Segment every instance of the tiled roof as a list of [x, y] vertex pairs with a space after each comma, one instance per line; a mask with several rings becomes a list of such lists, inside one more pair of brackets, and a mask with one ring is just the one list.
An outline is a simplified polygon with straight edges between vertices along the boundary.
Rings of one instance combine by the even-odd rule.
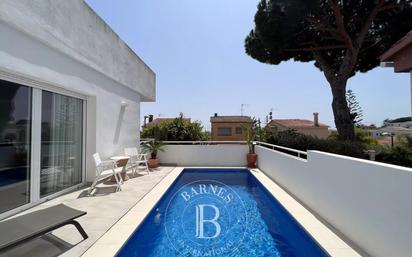
[[[149, 127], [157, 125], [164, 122], [170, 122], [175, 120], [177, 118], [156, 118], [151, 122], [147, 123], [146, 126]], [[183, 120], [189, 122], [190, 124], [191, 120], [190, 118], [189, 118], [183, 118]]]
[[210, 120], [212, 123], [215, 122], [236, 122], [251, 123], [253, 122], [252, 118], [248, 116], [212, 116]]
[[[285, 127], [292, 128], [312, 127], [315, 127], [314, 122], [310, 120], [302, 119], [273, 119], [268, 125], [268, 126], [272, 126], [281, 125]], [[328, 127], [327, 125], [320, 123], [319, 122], [319, 127]]]

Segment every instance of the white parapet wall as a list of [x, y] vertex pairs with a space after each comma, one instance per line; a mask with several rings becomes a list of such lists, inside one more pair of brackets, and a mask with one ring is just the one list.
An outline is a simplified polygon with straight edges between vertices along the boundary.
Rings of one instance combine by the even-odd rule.
[[238, 167], [246, 165], [246, 156], [248, 149], [247, 145], [166, 145], [164, 148], [164, 152], [159, 152], [159, 159], [162, 164], [171, 164], [181, 166], [205, 166]]
[[307, 160], [298, 158], [276, 151], [259, 146], [257, 146], [256, 151], [258, 155], [258, 165], [260, 169], [290, 192], [297, 198], [363, 250], [373, 256], [412, 256], [412, 169], [315, 151], [308, 151]]

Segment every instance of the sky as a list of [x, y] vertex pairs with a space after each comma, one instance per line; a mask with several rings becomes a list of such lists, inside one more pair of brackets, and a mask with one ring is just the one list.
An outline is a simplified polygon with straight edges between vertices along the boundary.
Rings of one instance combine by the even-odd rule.
[[[85, 0], [96, 12], [151, 68], [156, 74], [156, 102], [141, 103], [141, 120], [144, 115], [152, 114], [156, 117], [177, 117], [180, 112], [193, 120], [201, 121], [206, 129], [210, 129], [210, 117], [215, 113], [222, 115], [241, 115], [241, 104], [245, 104], [244, 114], [261, 118], [262, 123], [272, 108], [274, 118], [290, 118], [313, 119], [313, 112], [320, 112], [319, 120], [334, 128], [334, 121], [331, 105], [332, 97], [330, 88], [322, 73], [310, 63], [284, 62], [277, 66], [260, 63], [245, 54], [244, 40], [254, 25], [253, 19], [259, 0], [124, 0], [120, 1], [104, 0]], [[405, 116], [410, 116], [410, 89], [409, 74], [394, 73], [392, 68], [378, 68], [364, 74], [359, 73], [348, 82], [348, 88], [353, 90], [363, 110], [365, 124], [381, 124], [384, 119]]]

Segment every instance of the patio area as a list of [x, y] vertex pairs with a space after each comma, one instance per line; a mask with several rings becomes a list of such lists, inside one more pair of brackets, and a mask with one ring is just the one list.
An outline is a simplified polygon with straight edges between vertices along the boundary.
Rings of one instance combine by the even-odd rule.
[[151, 171], [148, 176], [144, 170], [135, 177], [129, 173], [130, 179], [123, 184], [121, 192], [115, 192], [116, 184], [109, 182], [102, 183], [98, 185], [94, 196], [87, 196], [87, 187], [78, 190], [41, 204], [21, 214], [23, 214], [62, 203], [70, 207], [87, 212], [87, 215], [77, 219], [90, 237], [84, 241], [74, 226], [66, 226], [54, 231], [52, 234], [46, 235], [14, 248], [0, 255], [1, 257], [28, 256], [34, 257], [63, 256], [80, 256], [89, 248], [132, 208], [152, 189], [165, 177], [174, 170], [174, 167], [161, 167]]

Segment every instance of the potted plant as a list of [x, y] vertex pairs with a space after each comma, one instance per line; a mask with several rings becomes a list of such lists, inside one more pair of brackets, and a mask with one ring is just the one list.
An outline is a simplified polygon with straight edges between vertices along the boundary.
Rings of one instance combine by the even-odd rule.
[[255, 145], [254, 141], [255, 137], [255, 132], [253, 128], [247, 128], [245, 129], [246, 135], [246, 140], [249, 150], [247, 156], [247, 167], [252, 168], [256, 168], [257, 154], [256, 155], [254, 145]]
[[163, 142], [157, 140], [153, 140], [143, 145], [143, 148], [149, 152], [150, 152], [150, 157], [148, 160], [148, 164], [149, 168], [157, 168], [159, 165], [159, 160], [157, 157], [158, 151], [164, 151], [163, 146], [164, 146]]

